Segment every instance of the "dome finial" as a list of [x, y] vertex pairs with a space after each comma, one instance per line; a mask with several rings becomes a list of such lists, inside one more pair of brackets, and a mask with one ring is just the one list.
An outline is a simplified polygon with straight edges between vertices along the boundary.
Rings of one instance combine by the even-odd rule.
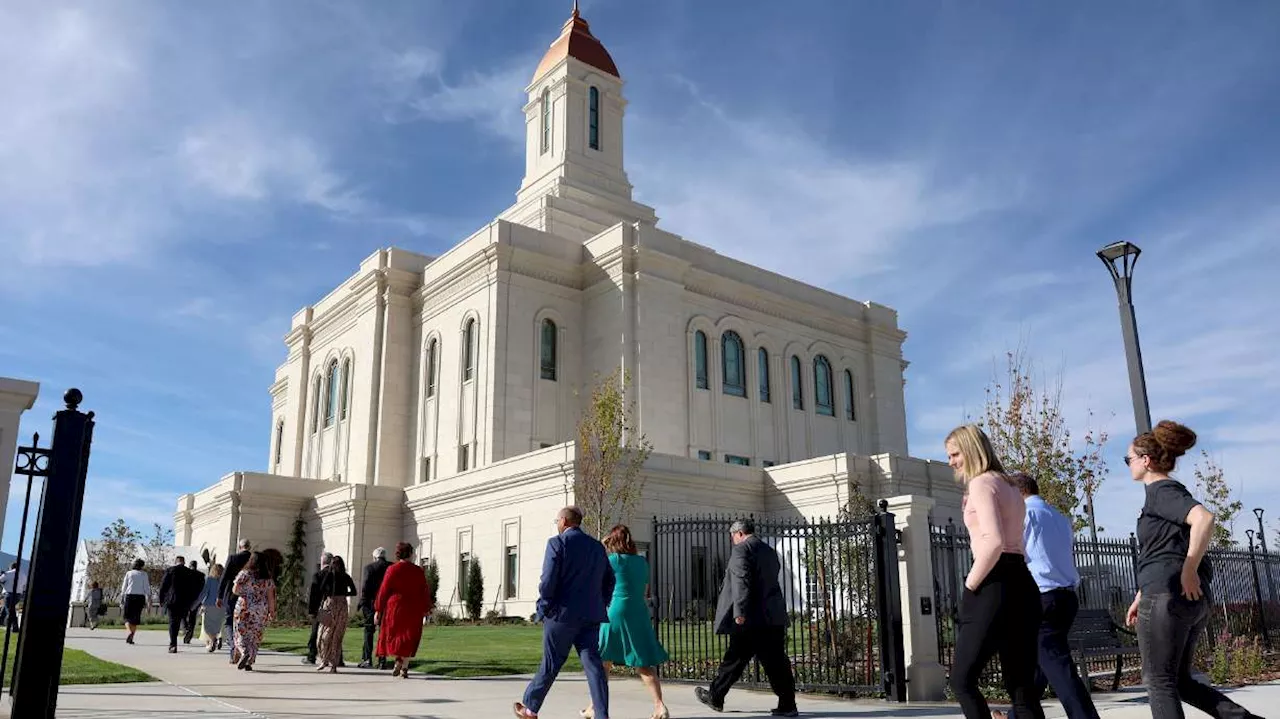
[[574, 0], [573, 4], [572, 15], [573, 18], [577, 18], [580, 16], [579, 7], [579, 0]]

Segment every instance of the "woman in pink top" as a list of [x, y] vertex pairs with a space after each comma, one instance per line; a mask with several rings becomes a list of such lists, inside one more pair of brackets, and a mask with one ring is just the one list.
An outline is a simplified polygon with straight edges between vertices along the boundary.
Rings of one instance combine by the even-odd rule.
[[974, 563], [967, 577], [959, 609], [956, 643], [950, 682], [966, 719], [992, 719], [990, 709], [979, 689], [980, 674], [993, 656], [998, 653], [1004, 683], [1019, 719], [1044, 719], [1035, 688], [1035, 676], [1038, 664], [1038, 634], [1041, 609], [1039, 591], [1026, 564], [1023, 537], [1025, 506], [1021, 493], [1009, 483], [986, 435], [978, 426], [970, 424], [955, 428], [945, 440], [948, 462], [965, 488], [964, 521], [969, 532]]

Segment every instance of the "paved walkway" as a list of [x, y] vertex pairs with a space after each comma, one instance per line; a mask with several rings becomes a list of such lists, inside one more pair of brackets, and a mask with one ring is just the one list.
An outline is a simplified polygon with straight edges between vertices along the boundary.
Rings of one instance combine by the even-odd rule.
[[[155, 631], [138, 632], [138, 645], [125, 645], [122, 631], [70, 630], [67, 644], [108, 660], [136, 667], [164, 681], [144, 684], [63, 687], [60, 693], [57, 717], [104, 719], [281, 719], [307, 717], [359, 717], [363, 719], [493, 719], [510, 716], [511, 703], [521, 696], [528, 677], [453, 679], [417, 675], [406, 680], [392, 678], [388, 672], [352, 669], [331, 675], [300, 664], [297, 655], [263, 654], [253, 673], [239, 672], [227, 664], [225, 654], [208, 655], [198, 645], [182, 646], [176, 656], [165, 652], [166, 633]], [[812, 719], [961, 716], [955, 704], [892, 704], [881, 701], [850, 701], [802, 697], [799, 702], [802, 713]], [[586, 700], [586, 687], [580, 674], [561, 675], [540, 714], [545, 719], [575, 719]], [[619, 680], [611, 684], [613, 719], [644, 719], [653, 709], [638, 680]], [[1103, 719], [1146, 719], [1150, 717], [1142, 692], [1098, 696]], [[766, 716], [774, 701], [771, 694], [736, 690], [729, 697], [724, 715], [741, 717]], [[667, 701], [673, 717], [722, 717], [697, 703], [688, 684], [667, 685]], [[1280, 704], [1280, 683], [1235, 691], [1237, 699], [1257, 712], [1272, 713], [1270, 704]], [[1049, 717], [1062, 717], [1061, 707], [1053, 702], [1045, 704]]]

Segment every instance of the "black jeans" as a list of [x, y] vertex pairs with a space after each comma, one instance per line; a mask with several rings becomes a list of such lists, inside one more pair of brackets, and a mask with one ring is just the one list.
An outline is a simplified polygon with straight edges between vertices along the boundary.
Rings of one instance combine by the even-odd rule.
[[779, 700], [779, 708], [786, 710], [795, 709], [795, 685], [791, 662], [786, 651], [786, 627], [768, 626], [764, 627], [740, 628], [730, 633], [728, 646], [716, 676], [710, 684], [710, 693], [716, 705], [722, 705], [729, 690], [741, 677], [753, 657], [758, 659], [768, 678], [771, 688]]
[[1191, 601], [1182, 596], [1169, 593], [1143, 594], [1138, 607], [1138, 637], [1142, 658], [1143, 673], [1153, 719], [1182, 719], [1184, 714], [1181, 704], [1185, 702], [1218, 719], [1245, 719], [1255, 716], [1243, 707], [1233, 702], [1220, 692], [1192, 678], [1191, 671], [1196, 645], [1205, 628], [1211, 607], [1211, 599], [1206, 585], [1204, 597], [1198, 601]]
[[[374, 622], [374, 609], [370, 606], [361, 606], [361, 610], [364, 618], [363, 635], [363, 641], [361, 661], [373, 663], [376, 637], [378, 629]], [[377, 659], [384, 659], [382, 656]]]
[[1021, 554], [1004, 553], [975, 592], [965, 589], [960, 603], [956, 642], [950, 683], [966, 719], [990, 719], [990, 709], [979, 689], [980, 675], [993, 656], [999, 655], [1004, 685], [1010, 696], [1016, 713], [1023, 719], [1045, 719], [1037, 697], [1035, 682], [1038, 663], [1037, 644], [1041, 615], [1039, 592]]
[[307, 647], [306, 661], [313, 663], [316, 661], [318, 653], [318, 634], [319, 622], [318, 618], [313, 617]]
[[[1035, 682], [1036, 693], [1034, 698], [1038, 701], [1042, 699], [1046, 686], [1052, 686], [1062, 704], [1069, 719], [1099, 719], [1098, 712], [1083, 682], [1078, 674], [1070, 653], [1068, 635], [1079, 608], [1079, 600], [1074, 590], [1064, 588], [1041, 593], [1040, 598], [1042, 614], [1039, 632], [1039, 665]], [[1015, 719], [1016, 710], [1008, 714], [1009, 719]]]

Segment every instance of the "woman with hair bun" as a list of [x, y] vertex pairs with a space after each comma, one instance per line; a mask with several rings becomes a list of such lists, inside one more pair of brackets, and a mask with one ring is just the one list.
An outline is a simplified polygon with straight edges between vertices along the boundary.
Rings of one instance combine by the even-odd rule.
[[1136, 625], [1152, 719], [1180, 719], [1185, 716], [1181, 705], [1183, 701], [1218, 719], [1255, 717], [1252, 713], [1209, 686], [1196, 681], [1190, 673], [1196, 646], [1207, 622], [1211, 605], [1210, 582], [1214, 573], [1206, 557], [1215, 517], [1178, 481], [1170, 477], [1178, 459], [1196, 444], [1196, 433], [1182, 424], [1164, 419], [1151, 431], [1138, 435], [1131, 444], [1124, 460], [1134, 480], [1145, 484], [1145, 501], [1137, 523], [1137, 536], [1140, 546], [1137, 567], [1138, 592], [1127, 613], [1127, 624]]
[[381, 627], [376, 649], [378, 656], [395, 657], [394, 677], [409, 678], [409, 660], [416, 656], [421, 641], [424, 618], [431, 613], [430, 591], [423, 568], [412, 561], [414, 547], [404, 541], [396, 545], [395, 556], [398, 561], [388, 567], [374, 604], [375, 611], [374, 622]]

